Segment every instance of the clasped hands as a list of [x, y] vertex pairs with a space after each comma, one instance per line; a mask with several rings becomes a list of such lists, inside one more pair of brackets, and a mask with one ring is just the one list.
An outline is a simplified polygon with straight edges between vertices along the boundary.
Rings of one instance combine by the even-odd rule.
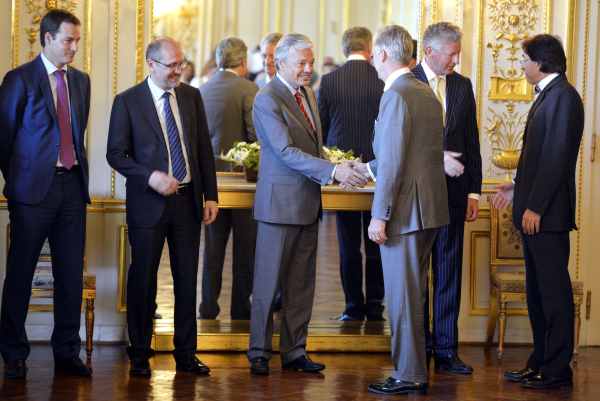
[[[177, 179], [163, 172], [156, 170], [149, 176], [148, 185], [154, 190], [164, 196], [169, 196], [177, 193], [180, 183]], [[217, 202], [209, 200], [204, 201], [203, 218], [203, 224], [211, 224], [216, 219], [218, 212], [218, 206]]]
[[353, 160], [346, 160], [336, 166], [335, 176], [333, 176], [343, 189], [348, 190], [353, 190], [364, 187], [369, 182], [371, 178], [369, 174], [365, 163]]

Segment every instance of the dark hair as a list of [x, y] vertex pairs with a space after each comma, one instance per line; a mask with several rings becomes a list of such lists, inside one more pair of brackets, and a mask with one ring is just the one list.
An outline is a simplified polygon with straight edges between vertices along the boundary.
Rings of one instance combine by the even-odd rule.
[[539, 34], [523, 41], [522, 45], [522, 49], [530, 59], [540, 65], [540, 71], [544, 73], [566, 73], [566, 56], [562, 45], [559, 39], [553, 35], [545, 34]]
[[417, 58], [417, 53], [418, 41], [414, 39], [413, 40], [413, 47], [412, 58], [416, 60]]
[[78, 26], [82, 25], [81, 24], [80, 20], [73, 14], [68, 11], [60, 9], [53, 9], [46, 13], [41, 20], [40, 25], [40, 42], [42, 47], [45, 47], [45, 34], [48, 33], [52, 34], [53, 39], [60, 28], [62, 23], [69, 23]]

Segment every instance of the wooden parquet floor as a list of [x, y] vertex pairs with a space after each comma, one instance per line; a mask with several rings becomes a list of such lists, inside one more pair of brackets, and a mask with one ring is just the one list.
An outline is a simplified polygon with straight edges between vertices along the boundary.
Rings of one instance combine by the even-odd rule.
[[277, 355], [272, 361], [272, 371], [269, 377], [250, 376], [245, 355], [241, 353], [206, 353], [198, 355], [212, 370], [211, 377], [197, 377], [186, 374], [176, 374], [173, 358], [167, 353], [158, 354], [151, 361], [153, 374], [151, 379], [128, 378], [129, 367], [123, 345], [99, 345], [94, 352], [94, 374], [92, 380], [54, 376], [51, 347], [47, 345], [35, 345], [28, 361], [29, 375], [25, 382], [3, 380], [3, 366], [0, 366], [0, 401], [50, 401], [167, 400], [246, 401], [258, 400], [273, 401], [337, 401], [405, 399], [457, 401], [504, 400], [517, 401], [525, 400], [564, 401], [568, 400], [591, 401], [600, 400], [600, 391], [596, 386], [600, 377], [600, 348], [582, 348], [578, 364], [574, 370], [574, 388], [548, 391], [523, 390], [517, 384], [505, 382], [502, 378], [503, 370], [521, 367], [530, 349], [521, 347], [508, 348], [503, 362], [497, 362], [494, 352], [486, 352], [482, 346], [461, 346], [462, 358], [474, 366], [475, 372], [471, 378], [430, 373], [430, 389], [427, 395], [384, 397], [367, 393], [367, 384], [386, 378], [390, 371], [390, 363], [387, 354], [312, 354], [313, 359], [326, 364], [328, 368], [320, 375], [282, 372]]

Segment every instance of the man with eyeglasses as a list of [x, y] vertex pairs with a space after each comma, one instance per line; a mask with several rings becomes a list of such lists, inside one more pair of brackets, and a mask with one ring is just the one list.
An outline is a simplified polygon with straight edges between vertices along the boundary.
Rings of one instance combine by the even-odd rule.
[[131, 361], [130, 376], [150, 377], [151, 373], [148, 360], [150, 356], [157, 274], [165, 238], [168, 242], [175, 297], [175, 315], [174, 354], [177, 371], [207, 376], [210, 369], [195, 357], [197, 328], [196, 315], [196, 288], [201, 224], [211, 224], [218, 214], [216, 176], [213, 156], [202, 98], [198, 90], [180, 82], [184, 58], [179, 43], [169, 37], [154, 39], [147, 47], [146, 60], [151, 74], [146, 80], [116, 96], [111, 113], [107, 150], [107, 159], [110, 165], [126, 178], [126, 214], [132, 253], [132, 262], [128, 272], [127, 287], [127, 319], [130, 344], [128, 352]]

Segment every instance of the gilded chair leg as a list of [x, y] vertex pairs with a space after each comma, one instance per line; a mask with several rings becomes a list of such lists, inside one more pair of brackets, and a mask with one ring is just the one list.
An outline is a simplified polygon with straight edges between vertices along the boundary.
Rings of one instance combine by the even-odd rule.
[[581, 309], [581, 305], [578, 301], [575, 304], [575, 329], [574, 327], [575, 333], [575, 341], [574, 348], [573, 363], [575, 364], [577, 363], [578, 355], [578, 349], [580, 338], [581, 319], [580, 315]]
[[495, 332], [496, 328], [496, 324], [498, 317], [498, 302], [496, 293], [496, 289], [492, 289], [490, 300], [490, 307], [488, 317], [487, 331], [486, 340], [486, 346], [488, 347], [492, 345]]
[[93, 346], [93, 336], [95, 315], [94, 310], [94, 298], [87, 298], [86, 301], [85, 319], [86, 323], [86, 366], [91, 367], [92, 356]]
[[498, 349], [497, 355], [498, 359], [502, 359], [504, 349], [504, 345], [506, 325], [506, 302], [502, 301], [501, 303], [500, 301], [499, 323]]

